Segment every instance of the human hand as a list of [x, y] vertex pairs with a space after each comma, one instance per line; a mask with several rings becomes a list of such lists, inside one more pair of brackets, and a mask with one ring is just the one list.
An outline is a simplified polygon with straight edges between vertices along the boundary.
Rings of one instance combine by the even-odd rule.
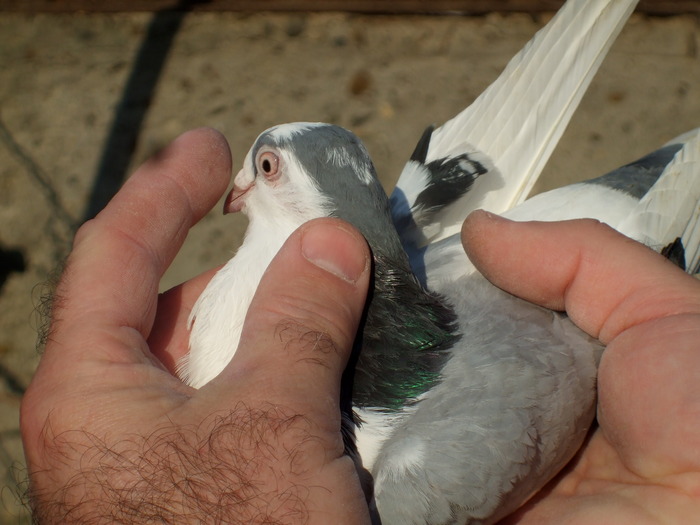
[[607, 345], [599, 369], [598, 426], [571, 465], [516, 514], [504, 520], [500, 524], [538, 525], [570, 523], [598, 525], [682, 524], [695, 522], [700, 512], [700, 301], [700, 282], [683, 272], [661, 256], [596, 221], [588, 220], [553, 223], [515, 223], [479, 211], [467, 217], [461, 236], [471, 260], [489, 280], [510, 293], [552, 309], [565, 311], [575, 324]]
[[49, 339], [40, 365], [22, 403], [21, 426], [30, 479], [30, 495], [38, 523], [270, 523], [274, 522], [357, 523], [368, 521], [366, 504], [353, 463], [343, 452], [338, 404], [340, 379], [364, 304], [369, 278], [369, 253], [363, 238], [351, 227], [332, 220], [310, 222], [290, 237], [264, 277], [252, 304], [235, 358], [219, 377], [198, 391], [184, 385], [174, 376], [174, 365], [187, 349], [187, 313], [213, 273], [209, 272], [158, 297], [158, 282], [192, 227], [215, 203], [228, 185], [231, 167], [230, 151], [222, 136], [204, 128], [182, 136], [133, 175], [101, 214], [80, 229], [56, 292]]

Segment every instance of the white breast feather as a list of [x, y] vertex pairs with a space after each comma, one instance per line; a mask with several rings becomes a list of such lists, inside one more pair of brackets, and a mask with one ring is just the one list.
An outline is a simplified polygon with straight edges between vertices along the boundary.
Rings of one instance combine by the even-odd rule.
[[260, 180], [246, 195], [246, 209], [250, 222], [244, 241], [237, 253], [212, 279], [194, 305], [188, 321], [190, 328], [190, 351], [178, 364], [178, 375], [191, 386], [199, 388], [218, 375], [232, 358], [237, 349], [245, 316], [263, 274], [276, 254], [290, 235], [300, 226], [311, 219], [329, 215], [331, 208], [329, 201], [323, 196], [309, 176], [305, 174], [293, 156], [285, 152], [280, 152], [284, 158], [287, 179], [282, 184], [269, 185]]

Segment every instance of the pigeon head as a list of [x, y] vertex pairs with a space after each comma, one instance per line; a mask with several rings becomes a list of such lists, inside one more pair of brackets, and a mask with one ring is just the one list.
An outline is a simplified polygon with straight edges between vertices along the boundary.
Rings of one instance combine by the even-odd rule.
[[388, 198], [377, 178], [373, 164], [363, 144], [353, 133], [337, 126], [319, 123], [294, 123], [276, 126], [265, 131], [259, 136], [246, 156], [243, 167], [234, 180], [234, 188], [226, 199], [225, 212], [244, 211], [252, 223], [264, 222], [267, 228], [294, 228], [311, 219], [325, 216], [341, 218], [355, 225], [365, 236], [372, 247], [389, 248], [394, 256], [404, 257], [396, 232], [391, 221]]

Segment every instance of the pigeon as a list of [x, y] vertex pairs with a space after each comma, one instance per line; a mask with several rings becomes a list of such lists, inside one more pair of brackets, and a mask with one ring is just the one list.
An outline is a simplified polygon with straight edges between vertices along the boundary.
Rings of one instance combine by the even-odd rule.
[[[224, 206], [227, 212], [244, 211], [250, 219], [245, 239], [237, 253], [212, 279], [195, 304], [190, 317], [190, 350], [178, 368], [181, 379], [198, 388], [216, 376], [234, 355], [249, 303], [267, 266], [289, 235], [305, 221], [331, 215], [351, 222], [363, 233], [373, 253], [373, 283], [353, 354], [343, 378], [340, 406], [347, 452], [373, 476], [370, 506], [384, 525], [402, 524], [493, 523], [522, 505], [569, 461], [587, 434], [595, 413], [595, 379], [602, 346], [572, 325], [564, 315], [523, 302], [493, 287], [469, 264], [456, 234], [465, 215], [478, 207], [520, 218], [558, 219], [556, 207], [572, 216], [592, 216], [615, 225], [618, 215], [628, 217], [627, 231], [656, 247], [666, 235], [639, 227], [634, 211], [664, 178], [658, 175], [674, 162], [661, 153], [648, 176], [629, 191], [619, 174], [606, 176], [579, 189], [565, 187], [551, 197], [526, 197], [611, 44], [634, 7], [636, 1], [570, 0], [543, 30], [511, 61], [499, 78], [470, 107], [437, 129], [427, 128], [389, 199], [379, 183], [368, 152], [356, 136], [338, 126], [316, 123], [285, 124], [262, 132], [248, 153]], [[625, 207], [600, 206], [599, 199], [608, 193], [622, 193]], [[674, 251], [686, 257], [684, 240], [677, 241]], [[577, 191], [590, 194], [575, 207]], [[669, 145], [674, 158], [686, 147]], [[599, 203], [588, 210], [585, 203]]]
[[[419, 261], [410, 262], [392, 220], [390, 203], [379, 183], [367, 151], [355, 134], [336, 126], [316, 123], [296, 123], [276, 127], [262, 133], [251, 149], [226, 203], [229, 211], [246, 210], [252, 222], [235, 264], [218, 272], [209, 288], [216, 291], [227, 285], [228, 296], [237, 300], [242, 286], [256, 270], [260, 252], [271, 251], [267, 241], [272, 232], [284, 238], [294, 226], [279, 223], [290, 214], [339, 217], [356, 225], [368, 241], [374, 258], [374, 286], [358, 340], [359, 353], [343, 393], [357, 413], [345, 412], [346, 424], [357, 425], [357, 451], [374, 478], [374, 503], [383, 524], [493, 523], [516, 509], [565, 465], [581, 445], [594, 418], [596, 402], [596, 371], [603, 347], [574, 326], [565, 315], [532, 305], [497, 289], [476, 271], [470, 271], [458, 233], [426, 246]], [[503, 214], [515, 220], [559, 220], [593, 216], [657, 250], [675, 251], [678, 264], [693, 274], [699, 267], [700, 129], [634, 162], [596, 179], [539, 194]], [[425, 268], [425, 285], [414, 275], [411, 265]], [[193, 310], [195, 327], [204, 313], [200, 307]]]

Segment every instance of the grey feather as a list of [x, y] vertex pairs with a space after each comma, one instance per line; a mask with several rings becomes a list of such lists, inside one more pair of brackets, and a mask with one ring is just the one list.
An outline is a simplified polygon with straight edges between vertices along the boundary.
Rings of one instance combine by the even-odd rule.
[[[392, 436], [384, 445], [372, 470], [375, 480], [377, 505], [384, 524], [438, 524], [491, 523], [513, 511], [566, 464], [580, 447], [595, 413], [595, 391], [596, 369], [603, 347], [577, 329], [563, 315], [533, 306], [496, 289], [478, 273], [460, 278], [444, 290], [458, 313], [463, 338], [443, 370], [441, 381], [420, 400], [414, 412], [396, 428]], [[418, 456], [407, 462], [405, 456]]]
[[683, 145], [679, 144], [672, 144], [661, 148], [631, 163], [610, 172], [598, 178], [591, 179], [586, 183], [593, 184], [599, 184], [617, 190], [622, 191], [638, 199], [642, 198], [656, 182], [663, 171]]

